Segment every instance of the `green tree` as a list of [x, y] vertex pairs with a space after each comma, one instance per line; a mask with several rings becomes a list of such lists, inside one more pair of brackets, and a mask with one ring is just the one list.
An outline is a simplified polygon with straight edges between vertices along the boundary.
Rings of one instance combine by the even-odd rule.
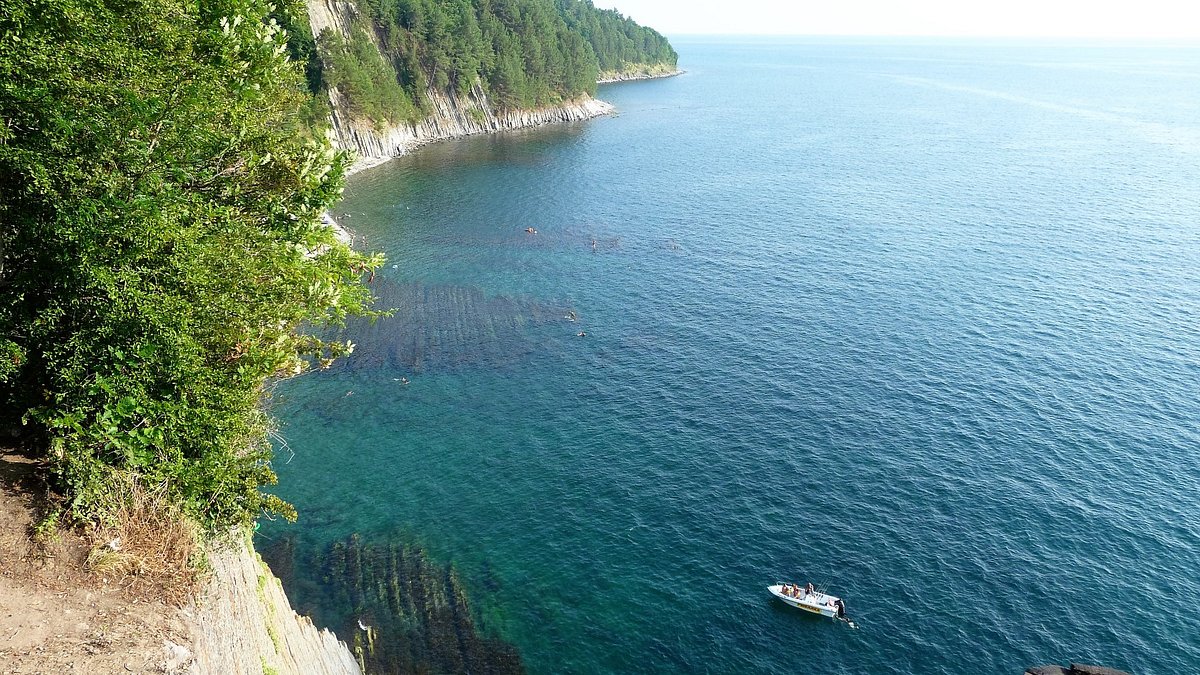
[[16, 368], [0, 371], [0, 425], [24, 425], [28, 436], [47, 450], [47, 460], [79, 517], [102, 517], [112, 505], [112, 486], [131, 476], [165, 490], [187, 513], [213, 528], [251, 520], [265, 509], [291, 515], [291, 507], [259, 489], [275, 480], [270, 468], [269, 420], [261, 408], [265, 383], [345, 354], [351, 346], [324, 341], [312, 331], [367, 311], [370, 295], [363, 279], [382, 259], [353, 252], [320, 222], [320, 213], [339, 197], [346, 157], [334, 153], [323, 138], [306, 134], [300, 113], [308, 101], [301, 64], [287, 60], [287, 37], [264, 0], [0, 0], [0, 316], [0, 350]]

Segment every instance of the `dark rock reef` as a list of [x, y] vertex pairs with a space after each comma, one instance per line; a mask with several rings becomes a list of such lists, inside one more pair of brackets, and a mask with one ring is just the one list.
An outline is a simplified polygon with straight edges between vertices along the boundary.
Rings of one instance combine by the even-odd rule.
[[485, 634], [474, 617], [461, 581], [453, 568], [434, 564], [420, 547], [390, 539], [367, 541], [357, 534], [311, 553], [297, 553], [300, 548], [286, 539], [264, 549], [264, 556], [306, 613], [310, 611], [319, 624], [328, 626], [350, 646], [365, 673], [462, 673], [507, 675], [525, 672], [518, 651], [508, 642]]
[[1071, 663], [1068, 667], [1053, 665], [1029, 667], [1024, 671], [1024, 675], [1131, 675], [1129, 672], [1102, 666]]

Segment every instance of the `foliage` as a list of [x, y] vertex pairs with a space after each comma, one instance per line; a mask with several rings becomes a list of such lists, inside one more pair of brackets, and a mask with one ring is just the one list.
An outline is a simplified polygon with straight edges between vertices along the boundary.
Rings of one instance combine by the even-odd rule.
[[318, 38], [319, 52], [325, 65], [323, 79], [349, 102], [350, 112], [359, 118], [372, 120], [380, 124], [416, 119], [418, 110], [409, 94], [398, 84], [396, 72], [382, 57], [361, 26], [356, 26], [348, 41], [335, 31], [327, 30]]
[[30, 529], [30, 535], [35, 544], [42, 546], [48, 543], [58, 541], [60, 537], [60, 512], [53, 511], [32, 525]]
[[0, 338], [0, 384], [4, 383], [11, 377], [17, 373], [25, 359], [24, 350], [21, 349], [19, 345], [11, 340]]
[[581, 35], [593, 48], [601, 72], [622, 73], [632, 66], [668, 65], [673, 70], [677, 63], [677, 54], [664, 36], [650, 28], [641, 26], [614, 10], [597, 10], [589, 0], [555, 0], [558, 10], [571, 30]]
[[303, 0], [277, 0], [269, 17], [274, 20], [285, 33], [288, 53], [290, 59], [303, 65], [306, 82], [310, 91], [314, 93], [319, 91], [323, 83], [321, 63], [307, 13], [307, 9]]
[[166, 499], [211, 528], [246, 522], [265, 510], [295, 515], [290, 506], [259, 489], [276, 481], [270, 466], [269, 421], [260, 406], [265, 382], [350, 351], [351, 345], [326, 342], [298, 328], [340, 323], [349, 315], [366, 313], [370, 295], [362, 279], [383, 261], [356, 253], [338, 242], [319, 216], [339, 195], [346, 158], [333, 153], [324, 139], [306, 138], [299, 115], [307, 100], [300, 64], [288, 61], [286, 37], [263, 0], [0, 0], [0, 230], [0, 351], [19, 355], [15, 371], [0, 376], [0, 426], [20, 423], [49, 450], [46, 458], [78, 517], [97, 518], [111, 508], [110, 487], [127, 475], [163, 490]]

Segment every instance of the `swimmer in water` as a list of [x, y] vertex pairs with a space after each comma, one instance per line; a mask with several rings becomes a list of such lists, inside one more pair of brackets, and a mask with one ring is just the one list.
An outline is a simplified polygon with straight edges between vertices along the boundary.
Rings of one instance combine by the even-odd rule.
[[583, 331], [581, 331], [576, 335], [579, 337], [583, 337], [587, 336], [587, 333]]
[[526, 233], [533, 234], [537, 234], [537, 230], [532, 227], [527, 227], [525, 230]]
[[577, 319], [577, 314], [573, 311], [569, 311], [565, 318], [570, 321], [574, 323]]

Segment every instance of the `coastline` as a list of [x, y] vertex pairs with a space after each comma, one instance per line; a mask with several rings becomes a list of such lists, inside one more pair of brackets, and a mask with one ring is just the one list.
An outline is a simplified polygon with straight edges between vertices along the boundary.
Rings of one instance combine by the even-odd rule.
[[[149, 579], [142, 568], [99, 563], [93, 538], [79, 529], [64, 526], [47, 538], [36, 535], [39, 514], [47, 512], [39, 461], [11, 447], [0, 445], [0, 605], [7, 609], [0, 618], [0, 672], [87, 673], [135, 672], [204, 675], [215, 673], [276, 673], [324, 675], [361, 675], [362, 670], [350, 646], [294, 610], [279, 581], [254, 550], [249, 529], [211, 543], [205, 550], [207, 574], [194, 593], [160, 577]], [[143, 560], [134, 546], [126, 554], [134, 561]]]
[[[420, 122], [397, 125], [380, 131], [358, 124], [341, 114], [336, 98], [330, 96], [333, 107], [328, 135], [337, 147], [356, 151], [356, 158], [346, 172], [347, 177], [380, 165], [431, 143], [476, 135], [529, 128], [550, 124], [583, 121], [617, 113], [614, 105], [587, 95], [558, 105], [526, 110], [494, 111], [483, 90], [477, 86], [461, 99], [430, 90], [429, 96], [434, 105], [434, 113]], [[599, 73], [598, 85], [676, 77], [688, 72], [678, 68], [645, 65], [619, 72], [610, 71]]]
[[489, 133], [530, 128], [549, 124], [583, 121], [615, 113], [615, 107], [609, 103], [586, 95], [560, 105], [534, 109], [495, 112], [482, 89], [476, 86], [465, 98], [451, 97], [439, 92], [430, 92], [429, 96], [434, 108], [433, 114], [417, 123], [396, 125], [380, 131], [356, 123], [341, 113], [341, 108], [335, 102], [330, 119], [329, 137], [336, 147], [355, 151], [357, 157], [346, 173], [348, 177], [431, 143]]
[[613, 73], [611, 72], [601, 73], [601, 77], [597, 80], [597, 84], [609, 84], [633, 81], [670, 78], [685, 74], [687, 71], [676, 68], [672, 70], [623, 73]]

